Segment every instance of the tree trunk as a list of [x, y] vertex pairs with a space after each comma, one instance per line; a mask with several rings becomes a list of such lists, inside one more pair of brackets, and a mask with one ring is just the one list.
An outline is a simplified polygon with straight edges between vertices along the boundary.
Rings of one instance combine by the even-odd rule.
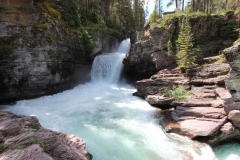
[[175, 0], [176, 10], [178, 10], [178, 0]]
[[184, 0], [182, 0], [182, 11], [184, 11]]
[[210, 0], [209, 3], [209, 14], [211, 14], [213, 10], [213, 0]]
[[192, 10], [194, 13], [195, 9], [195, 0], [192, 0]]
[[203, 0], [203, 12], [206, 13], [206, 0]]
[[225, 11], [229, 10], [228, 9], [228, 0], [226, 0], [226, 4], [225, 2], [226, 6]]
[[207, 0], [206, 5], [206, 13], [209, 14], [209, 0]]

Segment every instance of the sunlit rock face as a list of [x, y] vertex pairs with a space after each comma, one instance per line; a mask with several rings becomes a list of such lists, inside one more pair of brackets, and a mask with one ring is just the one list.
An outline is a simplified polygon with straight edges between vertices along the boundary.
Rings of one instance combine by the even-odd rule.
[[[145, 74], [152, 75], [160, 70], [169, 66], [175, 63], [175, 55], [177, 51], [176, 45], [176, 41], [178, 37], [180, 29], [182, 17], [178, 17], [174, 18], [170, 18], [164, 22], [162, 22], [161, 27], [155, 27], [147, 25], [145, 26], [145, 30], [137, 31], [136, 35], [136, 42], [132, 44], [131, 49], [124, 60], [124, 63], [126, 68], [139, 74]], [[195, 44], [199, 46], [202, 53], [205, 57], [214, 56], [218, 55], [218, 52], [224, 47], [230, 47], [235, 40], [237, 39], [238, 33], [234, 31], [233, 33], [226, 29], [227, 27], [232, 28], [235, 20], [234, 12], [229, 12], [224, 15], [218, 16], [202, 16], [204, 15], [192, 16], [190, 19], [194, 41]], [[169, 51], [168, 41], [171, 41], [172, 45], [172, 50]]]
[[[204, 67], [196, 71], [194, 75], [189, 79], [182, 75], [179, 68], [168, 68], [161, 70], [150, 78], [138, 81], [136, 83], [137, 92], [134, 94], [143, 98], [149, 103], [154, 106], [162, 109], [160, 123], [165, 130], [165, 131], [187, 136], [195, 140], [205, 142], [213, 146], [217, 144], [239, 138], [239, 114], [240, 106], [237, 100], [238, 85], [239, 85], [238, 79], [229, 74], [232, 66], [236, 70], [237, 70], [237, 66], [235, 67], [225, 61], [219, 56], [211, 56], [213, 57], [204, 58], [205, 62]], [[182, 84], [185, 88], [190, 90], [193, 95], [191, 98], [185, 100], [171, 101], [161, 92], [165, 87], [170, 86], [178, 85]], [[234, 75], [238, 75], [239, 71], [235, 71]], [[233, 77], [233, 83], [228, 83], [232, 81], [230, 77]], [[227, 88], [225, 88], [225, 81], [226, 79]], [[233, 61], [237, 61], [235, 57]], [[238, 80], [235, 83], [234, 80]]]
[[[228, 89], [229, 91], [230, 89], [233, 98], [240, 100], [240, 68], [240, 59], [239, 55], [240, 47], [240, 43], [238, 47], [238, 45], [234, 47], [231, 48], [231, 52], [226, 54], [227, 57], [230, 64], [232, 68], [231, 73], [230, 71], [230, 76], [225, 82]], [[228, 50], [223, 50], [226, 51]]]
[[228, 118], [233, 122], [234, 126], [237, 126], [235, 127], [240, 128], [240, 110], [233, 110], [229, 112]]
[[232, 98], [226, 100], [225, 105], [225, 110], [228, 114], [228, 118], [232, 121], [233, 125], [237, 128], [240, 128], [239, 120], [240, 118], [240, 113], [239, 115], [240, 109], [240, 58], [239, 54], [240, 50], [240, 42], [236, 43], [231, 47], [224, 50], [223, 51], [227, 59], [230, 64], [232, 69], [230, 73], [229, 74], [229, 78], [225, 80], [225, 83], [227, 88], [230, 92], [232, 96]]

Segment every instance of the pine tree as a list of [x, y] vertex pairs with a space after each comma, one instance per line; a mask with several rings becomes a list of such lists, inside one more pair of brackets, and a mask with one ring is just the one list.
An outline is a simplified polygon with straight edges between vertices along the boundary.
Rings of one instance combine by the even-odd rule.
[[150, 24], [157, 23], [157, 21], [159, 18], [159, 16], [157, 12], [156, 6], [155, 5], [155, 9], [154, 9], [152, 14], [150, 16]]
[[134, 0], [133, 5], [133, 9], [135, 21], [135, 24], [136, 28], [142, 28], [145, 22], [145, 16], [144, 5], [144, 1], [142, 0]]
[[[152, 14], [150, 16], [149, 21], [150, 19], [150, 24], [152, 24], [157, 23], [157, 21], [161, 18], [161, 14], [160, 16], [161, 13], [158, 13], [161, 12], [160, 10], [161, 8], [162, 7], [158, 5], [160, 4], [158, 0], [156, 0], [155, 3], [154, 9]], [[158, 8], [160, 8], [159, 11], [160, 12], [158, 12]]]
[[185, 18], [183, 18], [179, 36], [177, 42], [177, 46], [179, 51], [176, 56], [178, 65], [181, 70], [186, 73], [189, 73], [196, 67], [200, 57], [200, 53], [199, 49], [195, 49], [194, 47], [193, 38], [193, 34], [191, 30], [190, 21], [189, 23], [189, 18], [188, 16]]

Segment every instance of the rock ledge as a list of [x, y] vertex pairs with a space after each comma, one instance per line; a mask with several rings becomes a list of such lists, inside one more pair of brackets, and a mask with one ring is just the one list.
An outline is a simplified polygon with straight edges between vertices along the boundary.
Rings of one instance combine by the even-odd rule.
[[5, 160], [52, 160], [92, 160], [92, 155], [87, 151], [85, 142], [81, 139], [71, 134], [60, 133], [43, 128], [40, 124], [37, 118], [32, 116], [17, 116], [10, 113], [4, 111], [0, 111], [0, 159]]

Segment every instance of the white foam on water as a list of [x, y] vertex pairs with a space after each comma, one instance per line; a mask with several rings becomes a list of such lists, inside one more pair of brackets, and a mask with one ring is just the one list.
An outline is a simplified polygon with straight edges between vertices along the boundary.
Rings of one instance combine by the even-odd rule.
[[222, 145], [216, 147], [215, 149], [214, 147], [214, 151], [216, 154], [218, 159], [221, 160], [240, 160], [240, 144], [236, 143], [230, 143]]
[[129, 39], [123, 42], [118, 51], [122, 53], [111, 53], [98, 56], [94, 61], [92, 72], [92, 81], [88, 83], [78, 86], [71, 90], [69, 90], [50, 96], [46, 96], [35, 99], [18, 101], [14, 106], [3, 106], [4, 110], [12, 112], [19, 115], [34, 115], [38, 117], [43, 127], [62, 132], [72, 133], [84, 139], [90, 152], [95, 160], [180, 160], [197, 159], [211, 160], [215, 159], [215, 155], [210, 147], [193, 141], [185, 137], [174, 135], [166, 135], [158, 123], [158, 119], [154, 119], [155, 108], [151, 107], [147, 102], [137, 97], [131, 95], [136, 91], [133, 87], [127, 84], [117, 84], [121, 73], [123, 56], [122, 52], [126, 53], [129, 49]]

